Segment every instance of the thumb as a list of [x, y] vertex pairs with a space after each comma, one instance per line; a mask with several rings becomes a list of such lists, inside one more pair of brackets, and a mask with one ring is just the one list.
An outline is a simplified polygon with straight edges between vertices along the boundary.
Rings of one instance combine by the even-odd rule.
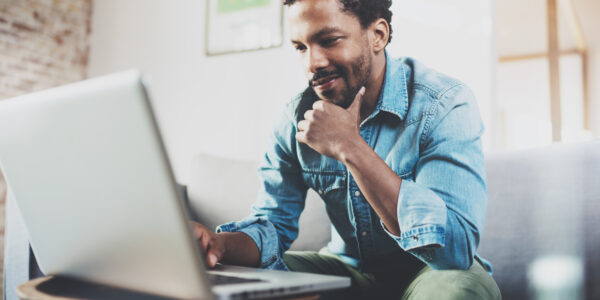
[[360, 109], [362, 104], [363, 98], [366, 89], [365, 89], [364, 85], [358, 92], [355, 97], [354, 100], [351, 104], [347, 109], [347, 111], [352, 113], [355, 115], [360, 115]]
[[209, 267], [211, 268], [215, 267], [215, 266], [222, 258], [223, 253], [222, 252], [220, 249], [210, 248], [207, 254], [207, 262]]
[[209, 252], [208, 257], [208, 263], [210, 267], [214, 267], [218, 262], [220, 260], [216, 253], [213, 252]]
[[218, 237], [217, 238], [212, 240], [209, 244], [209, 246], [207, 252], [207, 260], [208, 266], [212, 268], [213, 267], [221, 260], [225, 251], [224, 247], [226, 247]]

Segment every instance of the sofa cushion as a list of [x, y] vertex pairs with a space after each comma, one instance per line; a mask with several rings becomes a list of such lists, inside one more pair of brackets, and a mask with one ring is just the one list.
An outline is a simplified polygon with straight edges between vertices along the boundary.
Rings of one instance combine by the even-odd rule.
[[[191, 213], [193, 219], [211, 228], [227, 222], [240, 220], [250, 214], [251, 205], [256, 199], [260, 184], [257, 173], [258, 162], [226, 158], [205, 154], [200, 154], [195, 157], [192, 163], [191, 179], [188, 185], [188, 194]], [[298, 239], [292, 244], [291, 249], [298, 250], [317, 250], [326, 245], [330, 238], [330, 223], [322, 201], [316, 192], [309, 190], [305, 208], [300, 218]]]
[[600, 286], [592, 283], [600, 282], [600, 233], [597, 229], [600, 224], [600, 141], [572, 144], [559, 144], [537, 149], [487, 155], [486, 162], [488, 189], [489, 196], [486, 223], [478, 252], [492, 263], [494, 270], [494, 276], [505, 299], [527, 299], [529, 286], [527, 275], [528, 266], [537, 258], [547, 255], [564, 254], [580, 257], [585, 268], [586, 296], [590, 299], [600, 299]]

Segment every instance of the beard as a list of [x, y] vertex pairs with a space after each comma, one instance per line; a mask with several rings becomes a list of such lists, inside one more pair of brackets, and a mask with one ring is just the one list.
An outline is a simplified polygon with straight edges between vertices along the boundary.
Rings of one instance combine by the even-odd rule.
[[372, 59], [370, 55], [366, 55], [358, 58], [355, 64], [352, 65], [352, 70], [353, 74], [355, 74], [357, 81], [354, 86], [350, 85], [350, 81], [345, 77], [346, 87], [342, 92], [342, 98], [338, 105], [344, 108], [348, 108], [353, 102], [357, 93], [358, 93], [362, 86], [366, 86], [369, 79], [371, 75], [371, 63]]
[[[339, 78], [343, 80], [345, 86], [339, 95], [334, 89], [325, 91], [319, 95], [319, 93], [316, 94], [323, 99], [344, 108], [348, 108], [352, 103], [356, 95], [362, 86], [366, 86], [371, 74], [372, 57], [366, 53], [356, 59], [351, 65], [349, 70], [342, 67], [337, 67], [332, 71], [324, 71], [316, 73], [310, 81], [309, 79], [309, 86], [313, 86], [318, 79], [333, 75], [339, 75]], [[355, 77], [356, 81], [354, 85], [351, 84], [350, 77], [351, 73]]]

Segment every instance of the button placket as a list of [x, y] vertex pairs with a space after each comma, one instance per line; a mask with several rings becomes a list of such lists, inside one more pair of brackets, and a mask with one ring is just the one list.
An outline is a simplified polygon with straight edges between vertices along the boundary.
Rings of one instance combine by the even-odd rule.
[[[371, 234], [372, 229], [371, 222], [372, 224], [371, 208], [362, 195], [354, 179], [348, 171], [348, 192], [352, 206], [356, 222], [355, 221], [356, 231], [356, 237], [359, 247], [359, 254], [363, 261], [366, 260], [374, 254], [374, 246]], [[373, 148], [373, 139], [371, 139], [372, 131], [372, 126], [361, 126], [360, 133], [364, 140]], [[361, 125], [365, 125], [365, 122]]]
[[370, 228], [371, 219], [370, 206], [360, 196], [361, 194], [353, 178], [352, 177], [349, 181], [350, 190], [355, 190], [350, 195], [351, 200], [355, 217], [356, 217], [356, 230], [357, 234], [356, 238], [359, 245], [359, 250], [362, 258], [366, 259], [372, 255], [373, 249], [373, 242], [370, 234], [371, 226]]

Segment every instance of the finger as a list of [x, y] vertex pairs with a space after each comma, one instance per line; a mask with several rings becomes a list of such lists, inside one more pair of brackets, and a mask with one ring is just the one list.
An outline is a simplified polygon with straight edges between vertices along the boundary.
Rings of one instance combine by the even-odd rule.
[[197, 239], [202, 235], [203, 231], [202, 225], [199, 224], [194, 222], [190, 222], [192, 226], [192, 228], [194, 235]]
[[298, 122], [298, 130], [299, 132], [306, 131], [308, 129], [309, 125], [309, 121], [305, 120], [301, 120], [303, 121]]
[[210, 240], [210, 236], [204, 231], [200, 231], [196, 236], [199, 246], [201, 246], [203, 251], [206, 252], [208, 244], [208, 243]]
[[306, 135], [304, 131], [301, 131], [297, 132], [295, 137], [297, 141], [307, 144], [307, 142]]
[[224, 247], [223, 246], [217, 239], [213, 239], [209, 244], [207, 252], [207, 260], [208, 264], [211, 268], [215, 266], [221, 259], [223, 255], [224, 251]]
[[205, 232], [202, 236], [200, 240], [204, 251], [206, 252], [208, 249], [208, 245], [212, 237], [211, 236], [211, 235]]
[[220, 259], [212, 252], [209, 252], [208, 256], [207, 257], [207, 261], [210, 268], [214, 268], [216, 264], [217, 264]]
[[364, 86], [358, 91], [358, 92], [355, 97], [354, 100], [348, 108], [347, 110], [356, 114], [358, 114], [360, 113], [360, 109], [365, 91], [366, 90]]
[[314, 120], [314, 110], [307, 110], [304, 115], [304, 119], [307, 120]]
[[325, 102], [323, 100], [319, 100], [315, 102], [314, 102], [312, 106], [313, 110], [324, 110], [324, 106]]
[[194, 234], [202, 247], [202, 248], [205, 252], [207, 249], [208, 242], [210, 241], [211, 237], [211, 232], [209, 232], [207, 228], [199, 224], [195, 223], [194, 226]]

